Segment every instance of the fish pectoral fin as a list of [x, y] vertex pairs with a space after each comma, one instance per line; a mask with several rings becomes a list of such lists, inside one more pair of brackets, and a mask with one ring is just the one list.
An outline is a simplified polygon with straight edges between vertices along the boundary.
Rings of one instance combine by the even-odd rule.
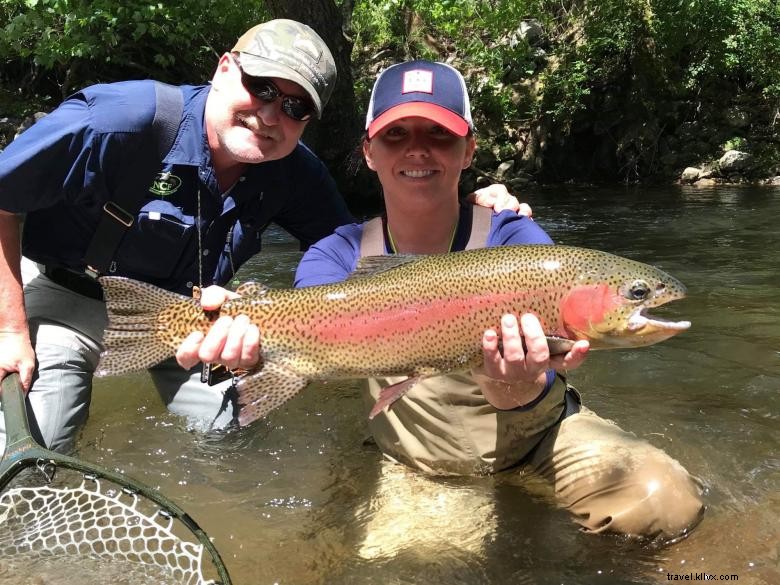
[[379, 413], [388, 409], [393, 403], [404, 395], [417, 383], [423, 378], [420, 376], [414, 376], [400, 382], [393, 384], [382, 389], [377, 400], [369, 414], [369, 419], [373, 419]]
[[240, 408], [238, 419], [241, 426], [247, 425], [256, 420], [263, 417], [299, 393], [309, 383], [308, 379], [279, 365], [272, 362], [266, 362], [262, 369], [241, 377], [237, 382], [238, 400]]
[[575, 341], [573, 340], [557, 336], [553, 336], [547, 335], [546, 339], [548, 343], [549, 352], [551, 356], [558, 355], [564, 355], [569, 352], [575, 343]]

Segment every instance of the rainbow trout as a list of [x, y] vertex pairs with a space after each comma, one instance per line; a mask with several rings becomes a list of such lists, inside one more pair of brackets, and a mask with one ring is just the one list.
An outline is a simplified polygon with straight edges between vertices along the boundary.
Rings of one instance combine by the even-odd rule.
[[373, 409], [371, 417], [407, 392], [419, 379], [477, 366], [482, 362], [481, 340], [485, 328], [500, 330], [500, 317], [506, 313], [535, 313], [551, 342], [562, 352], [576, 340], [587, 339], [593, 349], [636, 347], [660, 342], [690, 327], [688, 321], [670, 322], [648, 316], [647, 310], [685, 296], [686, 289], [679, 281], [655, 267], [599, 251], [554, 245], [514, 245], [428, 256], [382, 256], [363, 259], [355, 273], [345, 282], [308, 288], [270, 290], [250, 282], [236, 290], [243, 297], [225, 302], [219, 312], [204, 313], [197, 301], [144, 283], [120, 277], [101, 277], [110, 318], [97, 375], [106, 376], [146, 368], [172, 356], [182, 340], [194, 330], [206, 331], [219, 314], [247, 314], [262, 332], [261, 363], [238, 379], [241, 425], [266, 415], [302, 390], [312, 380], [385, 376], [409, 376], [404, 382], [387, 388]]

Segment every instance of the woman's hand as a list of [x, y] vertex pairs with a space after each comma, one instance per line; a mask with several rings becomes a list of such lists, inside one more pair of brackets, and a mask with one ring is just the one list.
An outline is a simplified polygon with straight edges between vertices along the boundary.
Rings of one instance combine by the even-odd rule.
[[545, 335], [538, 318], [531, 314], [522, 315], [520, 321], [512, 314], [502, 316], [501, 327], [502, 348], [499, 350], [499, 335], [493, 330], [486, 330], [483, 336], [483, 365], [473, 371], [474, 376], [487, 400], [495, 407], [501, 409], [510, 409], [530, 403], [540, 395], [546, 384], [548, 369], [573, 369], [582, 364], [589, 349], [589, 343], [585, 341], [577, 341], [566, 354], [551, 356]]
[[[223, 364], [229, 369], [243, 368], [248, 369], [257, 364], [260, 358], [260, 335], [259, 328], [251, 323], [248, 316], [240, 315], [233, 317], [223, 315], [216, 320], [205, 336], [200, 332], [193, 332], [182, 343], [176, 353], [176, 360], [185, 370], [194, 367], [198, 362]], [[217, 286], [211, 286], [202, 290], [200, 302], [203, 309], [209, 311], [219, 309], [226, 300], [240, 297], [237, 294]]]

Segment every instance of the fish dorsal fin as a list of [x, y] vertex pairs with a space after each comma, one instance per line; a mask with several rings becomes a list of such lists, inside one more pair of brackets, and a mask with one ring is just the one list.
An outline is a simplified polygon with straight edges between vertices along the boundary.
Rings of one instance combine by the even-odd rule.
[[243, 297], [252, 297], [263, 296], [269, 291], [269, 287], [256, 281], [247, 281], [238, 286], [235, 292]]
[[393, 269], [424, 257], [423, 255], [403, 254], [391, 254], [393, 255], [372, 256], [362, 257], [359, 261], [355, 270], [350, 274], [349, 278], [359, 278], [371, 276]]

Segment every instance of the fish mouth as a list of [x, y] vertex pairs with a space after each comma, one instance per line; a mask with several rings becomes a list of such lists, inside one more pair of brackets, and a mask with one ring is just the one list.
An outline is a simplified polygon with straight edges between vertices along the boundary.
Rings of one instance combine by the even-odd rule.
[[686, 330], [691, 326], [691, 321], [670, 321], [649, 315], [646, 308], [639, 308], [630, 315], [628, 321], [627, 330], [633, 333], [639, 333], [641, 330], [643, 333], [656, 332], [666, 332], [670, 336]]

